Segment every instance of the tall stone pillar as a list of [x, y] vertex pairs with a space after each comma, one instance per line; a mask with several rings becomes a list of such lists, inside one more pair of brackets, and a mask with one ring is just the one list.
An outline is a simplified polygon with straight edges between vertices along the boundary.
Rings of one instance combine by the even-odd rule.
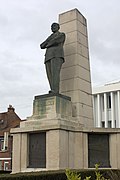
[[87, 29], [87, 25], [85, 17], [76, 9], [72, 10], [59, 15], [60, 30], [61, 32], [65, 32], [66, 36], [66, 40], [64, 49], [65, 51], [65, 62], [62, 67], [61, 73], [60, 92], [60, 93], [71, 97], [71, 98], [73, 105], [72, 109], [73, 113], [73, 117], [76, 117], [80, 123], [84, 125], [85, 127], [89, 127], [93, 126], [93, 113], [92, 98], [91, 83], [90, 70], [89, 57], [88, 42]]

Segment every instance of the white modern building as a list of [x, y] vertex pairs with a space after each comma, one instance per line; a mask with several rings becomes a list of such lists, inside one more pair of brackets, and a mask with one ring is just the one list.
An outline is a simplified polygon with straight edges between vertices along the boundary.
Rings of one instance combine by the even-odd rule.
[[93, 93], [92, 91], [93, 96], [93, 100], [94, 118], [94, 123], [95, 127], [115, 128], [120, 128], [120, 82], [114, 82], [116, 83], [105, 84], [104, 86], [98, 87], [93, 88]]

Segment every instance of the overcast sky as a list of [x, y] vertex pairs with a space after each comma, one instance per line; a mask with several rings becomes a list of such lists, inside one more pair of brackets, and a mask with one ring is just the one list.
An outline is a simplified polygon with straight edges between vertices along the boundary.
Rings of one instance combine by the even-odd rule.
[[58, 22], [58, 14], [62, 13], [69, 10], [76, 8], [86, 17], [88, 24], [89, 46], [90, 62], [91, 66], [92, 86], [100, 85], [114, 81], [120, 81], [120, 0], [44, 0], [0, 0], [0, 112], [6, 111], [9, 104], [12, 104], [15, 108], [17, 113], [21, 118], [25, 118], [32, 115], [32, 103], [34, 95], [37, 95], [49, 92], [49, 87], [45, 71], [44, 62], [44, 51], [39, 49], [39, 44], [51, 33], [50, 28], [51, 22]]

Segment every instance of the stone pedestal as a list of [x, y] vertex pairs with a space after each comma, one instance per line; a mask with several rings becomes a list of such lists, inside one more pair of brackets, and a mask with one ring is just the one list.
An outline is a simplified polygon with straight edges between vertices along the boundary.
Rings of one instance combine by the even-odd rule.
[[71, 110], [72, 106], [71, 99], [70, 97], [59, 94], [55, 95], [56, 94], [47, 94], [45, 95], [35, 96], [33, 107], [33, 114], [32, 118], [35, 119], [41, 119], [46, 118], [50, 119], [57, 118], [65, 118], [72, 117], [72, 108]]
[[[91, 168], [91, 162], [95, 160], [95, 163], [100, 163], [100, 158], [103, 163], [109, 162], [109, 164], [102, 166], [109, 168], [120, 168], [120, 160], [119, 156], [120, 146], [120, 130], [114, 129], [100, 129], [102, 128], [94, 129], [82, 129], [82, 131], [80, 126], [76, 124], [73, 129], [73, 125], [66, 125], [61, 124], [61, 119], [58, 124], [49, 125], [46, 123], [40, 125], [38, 122], [42, 120], [35, 120], [35, 124], [28, 120], [26, 124], [22, 123], [20, 128], [15, 128], [10, 131], [13, 135], [13, 150], [12, 169], [12, 173], [27, 172], [38, 171], [57, 170], [69, 168], [72, 169], [84, 169]], [[108, 140], [107, 144], [109, 149], [105, 150], [106, 144], [102, 144], [103, 149], [100, 146], [100, 142], [98, 141], [99, 146], [97, 149], [97, 141], [90, 141], [91, 136], [96, 136], [101, 139], [101, 143], [104, 143], [104, 137], [108, 136]], [[102, 158], [102, 154], [105, 152], [109, 157]], [[36, 160], [33, 159], [33, 157], [39, 157], [40, 161], [37, 160], [37, 166], [36, 164]], [[30, 149], [33, 148], [32, 157]], [[32, 145], [31, 142], [31, 136], [33, 136]], [[103, 135], [103, 139], [101, 138]], [[100, 154], [100, 156], [97, 155]], [[38, 123], [38, 127], [37, 124]]]
[[[120, 142], [120, 130], [114, 129], [93, 129], [89, 128], [85, 129], [81, 125], [76, 119], [72, 117], [72, 104], [70, 98], [65, 96], [59, 95], [45, 95], [41, 96], [36, 96], [34, 100], [33, 107], [33, 115], [26, 120], [20, 123], [20, 128], [15, 128], [11, 130], [13, 137], [13, 145], [12, 168], [12, 173], [27, 172], [38, 171], [57, 170], [69, 168], [72, 169], [84, 169], [94, 167], [94, 162], [97, 163], [102, 162], [102, 167], [120, 168], [119, 158]], [[95, 141], [91, 140], [95, 138]]]
[[75, 118], [72, 118], [72, 105], [71, 98], [67, 96], [59, 94], [47, 94], [45, 95], [35, 96], [33, 104], [33, 114], [31, 117], [27, 118], [27, 121], [25, 121], [20, 124], [20, 128], [25, 128], [26, 130], [29, 129], [28, 131], [32, 131], [34, 129], [38, 129], [45, 128], [51, 129], [54, 127], [61, 127], [65, 126], [69, 127], [70, 126], [73, 130], [76, 126], [80, 126], [82, 129], [82, 125], [81, 124], [77, 122]]
[[[25, 121], [21, 122], [20, 128], [16, 128], [11, 130], [13, 137], [13, 162], [12, 173], [23, 172], [35, 171], [48, 170], [54, 170], [63, 169], [69, 167], [74, 168], [73, 158], [74, 152], [74, 143], [78, 144], [77, 143], [77, 135], [73, 132], [78, 129], [82, 129], [81, 125], [76, 119], [72, 118], [72, 105], [71, 98], [60, 94], [45, 94], [47, 95], [35, 96], [33, 104], [33, 115]], [[37, 156], [41, 159], [38, 161]], [[81, 139], [80, 142], [84, 140]], [[81, 156], [82, 160], [84, 158]], [[76, 158], [77, 161], [77, 155]]]

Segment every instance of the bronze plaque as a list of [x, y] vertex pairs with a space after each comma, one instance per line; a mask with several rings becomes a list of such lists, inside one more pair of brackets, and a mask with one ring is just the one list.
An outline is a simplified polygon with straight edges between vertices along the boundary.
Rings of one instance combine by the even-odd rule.
[[89, 134], [88, 137], [88, 164], [90, 168], [96, 167], [95, 166], [95, 164], [99, 164], [101, 168], [102, 167], [110, 167], [109, 152], [109, 135], [107, 134]]
[[33, 133], [29, 134], [29, 167], [34, 168], [46, 168], [46, 133], [44, 132], [40, 133]]

